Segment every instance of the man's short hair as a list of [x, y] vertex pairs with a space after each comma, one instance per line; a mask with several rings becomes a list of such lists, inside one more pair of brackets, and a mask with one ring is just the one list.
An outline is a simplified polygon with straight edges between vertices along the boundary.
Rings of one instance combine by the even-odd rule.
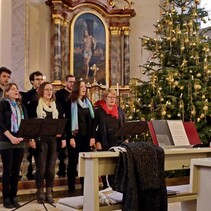
[[32, 72], [29, 76], [29, 80], [32, 81], [34, 81], [36, 75], [37, 76], [43, 76], [43, 74], [39, 71], [34, 71], [36, 72]]
[[69, 77], [74, 78], [75, 78], [75, 76], [71, 74], [70, 74], [66, 76], [65, 80], [66, 80], [67, 82]]
[[5, 67], [0, 67], [0, 75], [4, 72], [8, 73], [10, 76], [12, 72], [10, 72], [12, 71]]

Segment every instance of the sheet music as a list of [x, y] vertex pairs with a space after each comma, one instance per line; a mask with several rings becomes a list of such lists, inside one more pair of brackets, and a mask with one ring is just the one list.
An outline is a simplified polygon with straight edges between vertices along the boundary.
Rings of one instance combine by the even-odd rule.
[[186, 146], [190, 145], [189, 140], [188, 138], [185, 130], [184, 127], [182, 120], [167, 120], [168, 125], [172, 136], [173, 141], [175, 146]]

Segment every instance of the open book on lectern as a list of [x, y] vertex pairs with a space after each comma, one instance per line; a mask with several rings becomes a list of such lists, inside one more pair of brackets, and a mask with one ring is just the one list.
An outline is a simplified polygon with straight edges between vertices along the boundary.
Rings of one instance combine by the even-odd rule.
[[148, 121], [149, 128], [153, 141], [153, 143], [162, 147], [171, 146], [187, 146], [201, 144], [201, 140], [200, 139], [194, 123], [192, 122], [184, 122], [181, 120], [153, 120], [149, 122]]
[[21, 137], [30, 139], [39, 137], [48, 136], [54, 137], [57, 136], [62, 136], [62, 135], [64, 131], [67, 120], [68, 119], [40, 119], [36, 118], [38, 119], [25, 119], [21, 120], [20, 128], [17, 134], [17, 137]]

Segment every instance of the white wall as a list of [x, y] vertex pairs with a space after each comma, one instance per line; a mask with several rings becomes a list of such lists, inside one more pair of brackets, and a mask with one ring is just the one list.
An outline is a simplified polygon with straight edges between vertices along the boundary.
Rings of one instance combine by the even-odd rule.
[[11, 29], [12, 25], [12, 18], [11, 11], [12, 9], [11, 4], [11, 0], [0, 0], [0, 67], [3, 66], [5, 66], [9, 68], [10, 70], [11, 66], [11, 51], [12, 33]]
[[[27, 9], [27, 16], [28, 20], [27, 29], [27, 40], [28, 38], [27, 46], [27, 50], [26, 54], [28, 55], [27, 66], [27, 71], [28, 75], [32, 72], [36, 71], [40, 71], [41, 72], [46, 76], [46, 80], [50, 81], [50, 24], [51, 20], [50, 12], [50, 8], [42, 1], [44, 0], [28, 0]], [[27, 80], [25, 84], [25, 88], [28, 89], [31, 87], [29, 80]]]
[[155, 36], [153, 32], [155, 28], [154, 28], [153, 24], [155, 24], [160, 18], [160, 9], [158, 5], [160, 4], [160, 0], [144, 0], [146, 1], [138, 0], [134, 0], [134, 8], [136, 12], [136, 16], [135, 17], [131, 19], [131, 29], [130, 40], [131, 68], [130, 67], [131, 73], [130, 77], [137, 77], [143, 79], [141, 80], [146, 80], [142, 74], [139, 65], [144, 64], [147, 59], [148, 55], [148, 53], [142, 49], [141, 45], [141, 41], [138, 37], [143, 37], [144, 35], [148, 36], [153, 37]]

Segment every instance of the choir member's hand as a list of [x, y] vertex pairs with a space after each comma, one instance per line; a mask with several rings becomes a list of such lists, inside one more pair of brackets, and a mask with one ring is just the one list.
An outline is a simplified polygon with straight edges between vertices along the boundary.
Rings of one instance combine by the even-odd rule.
[[129, 139], [125, 139], [125, 142], [128, 143], [129, 143]]
[[98, 150], [102, 150], [102, 146], [100, 142], [96, 142], [96, 149]]
[[61, 143], [61, 148], [67, 147], [66, 146], [66, 140], [62, 140]]
[[22, 140], [23, 142], [23, 138], [20, 138], [13, 136], [10, 138], [10, 140], [12, 143], [13, 144], [19, 144]]
[[34, 139], [30, 139], [29, 142], [29, 146], [34, 149], [36, 149], [36, 143]]
[[70, 140], [70, 144], [74, 149], [76, 147], [76, 143], [74, 138], [71, 138]]
[[14, 134], [13, 136], [9, 130], [6, 130], [4, 133], [6, 137], [10, 140], [12, 144], [18, 144], [22, 141], [25, 140], [21, 137], [15, 137]]
[[91, 147], [95, 145], [95, 138], [91, 138], [90, 141], [90, 145]]

